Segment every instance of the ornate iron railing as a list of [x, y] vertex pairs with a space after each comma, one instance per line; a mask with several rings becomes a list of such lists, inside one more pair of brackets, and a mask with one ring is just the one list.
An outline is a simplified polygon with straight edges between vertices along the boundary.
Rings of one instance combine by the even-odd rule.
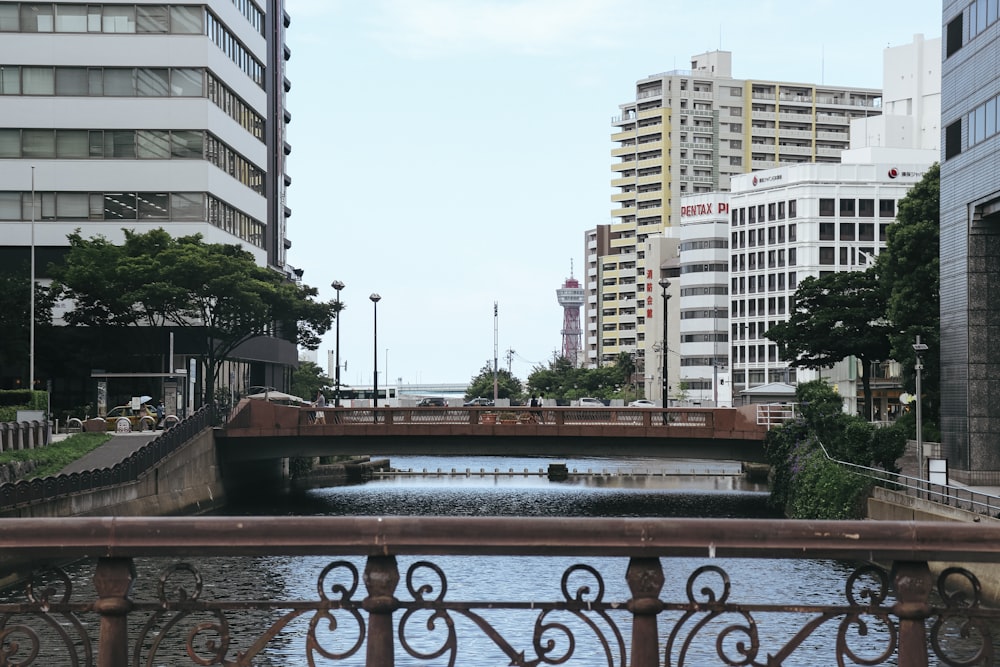
[[[777, 520], [456, 518], [434, 517], [197, 517], [193, 518], [97, 518], [0, 520], [4, 556], [39, 561], [97, 556], [93, 593], [74, 591], [66, 575], [27, 585], [23, 596], [0, 602], [0, 664], [119, 667], [162, 664], [231, 665], [272, 664], [266, 651], [280, 643], [287, 664], [339, 664], [394, 665], [398, 656], [408, 664], [455, 664], [462, 646], [502, 651], [513, 665], [596, 665], [642, 667], [706, 664], [706, 657], [694, 658], [694, 646], [707, 640], [713, 664], [757, 666], [795, 664], [824, 665], [994, 665], [993, 631], [1000, 612], [986, 609], [975, 567], [1000, 561], [1000, 525], [921, 522], [813, 522]], [[431, 561], [432, 556], [478, 556], [627, 557], [627, 599], [609, 599], [606, 576], [590, 564], [572, 564], [562, 571], [559, 600], [453, 600], [446, 566]], [[313, 599], [262, 600], [206, 597], [215, 584], [183, 560], [163, 568], [151, 599], [131, 599], [138, 558], [236, 557], [245, 556], [323, 556]], [[846, 578], [842, 603], [821, 605], [798, 599], [769, 605], [736, 600], [728, 573], [717, 558], [834, 559], [861, 562]], [[790, 636], [775, 646], [759, 630], [761, 617], [781, 614]], [[511, 632], [496, 616], [515, 612], [527, 620], [519, 632]], [[683, 599], [662, 599], [665, 581], [684, 581]], [[932, 576], [927, 561], [969, 563]], [[676, 572], [681, 557], [706, 559], [689, 572]], [[253, 614], [260, 621], [247, 638], [235, 632]], [[820, 628], [831, 630], [823, 647], [809, 644]], [[481, 590], [502, 591], [502, 581], [480, 579]], [[576, 651], [587, 641], [600, 646], [584, 660]], [[396, 556], [421, 557], [400, 573]], [[347, 557], [365, 557], [363, 571]], [[783, 596], [783, 582], [774, 582], [775, 597]], [[297, 622], [306, 629], [289, 632]], [[515, 567], [506, 577], [521, 576]]]
[[43, 502], [68, 495], [115, 486], [137, 480], [140, 476], [167, 456], [175, 451], [204, 429], [212, 426], [217, 416], [213, 406], [206, 405], [133, 453], [126, 459], [110, 468], [24, 480], [0, 485], [0, 508], [15, 507], [24, 504]]

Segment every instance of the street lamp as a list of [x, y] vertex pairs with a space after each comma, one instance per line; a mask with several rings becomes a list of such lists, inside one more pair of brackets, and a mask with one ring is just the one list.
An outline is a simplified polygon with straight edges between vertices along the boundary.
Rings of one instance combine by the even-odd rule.
[[922, 416], [921, 405], [922, 401], [921, 388], [921, 378], [922, 364], [921, 353], [925, 352], [929, 347], [925, 344], [921, 343], [920, 336], [916, 335], [916, 343], [912, 345], [916, 356], [916, 362], [914, 367], [916, 375], [915, 387], [916, 391], [916, 435], [917, 451], [921, 461], [921, 470], [923, 473], [924, 463], [924, 457], [922, 445]]
[[340, 292], [346, 285], [341, 281], [335, 280], [331, 285], [336, 292], [336, 300], [334, 305], [335, 315], [335, 348], [336, 346], [335, 359], [336, 366], [335, 375], [335, 407], [340, 407], [341, 390], [340, 361], [340, 354], [339, 331], [340, 317], [343, 307], [340, 297]]
[[381, 299], [380, 295], [376, 293], [372, 293], [369, 297], [373, 304], [373, 333], [374, 365], [373, 388], [373, 411], [374, 422], [377, 423], [378, 391], [377, 374], [378, 376], [377, 365], [378, 354], [377, 339], [377, 302]]
[[662, 394], [663, 407], [666, 408], [669, 404], [669, 393], [668, 370], [669, 365], [668, 356], [668, 303], [670, 296], [668, 289], [670, 285], [670, 281], [665, 278], [663, 278], [658, 281], [662, 289], [663, 313], [663, 331]]

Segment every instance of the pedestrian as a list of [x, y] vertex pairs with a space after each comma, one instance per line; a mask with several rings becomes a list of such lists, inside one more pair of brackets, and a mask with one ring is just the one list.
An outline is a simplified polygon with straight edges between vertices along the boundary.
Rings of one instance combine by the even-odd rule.
[[[318, 389], [314, 403], [317, 408], [325, 408], [326, 404], [326, 399], [321, 389]], [[314, 415], [314, 423], [325, 423], [325, 413], [321, 410], [313, 413]]]
[[155, 408], [156, 415], [157, 421], [157, 428], [162, 428], [163, 424], [165, 408], [164, 402], [163, 398], [160, 398]]

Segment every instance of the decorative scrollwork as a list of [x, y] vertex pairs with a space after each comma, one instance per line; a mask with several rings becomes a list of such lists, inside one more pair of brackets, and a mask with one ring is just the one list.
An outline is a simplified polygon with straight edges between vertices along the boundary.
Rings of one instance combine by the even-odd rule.
[[[306, 652], [310, 665], [315, 665], [315, 656], [319, 655], [329, 660], [342, 660], [355, 654], [362, 648], [366, 635], [366, 627], [364, 619], [354, 603], [353, 597], [359, 586], [360, 578], [358, 568], [349, 561], [338, 560], [330, 563], [322, 571], [317, 580], [317, 589], [322, 605], [310, 620], [306, 641]], [[351, 618], [356, 628], [353, 643], [349, 638], [343, 641], [344, 649], [339, 651], [330, 647], [330, 640], [339, 639], [344, 635], [341, 630], [338, 614], [345, 614]], [[330, 583], [333, 573], [347, 572], [349, 581], [347, 585], [338, 582]], [[328, 596], [326, 590], [329, 585], [332, 596]]]
[[[0, 614], [0, 665], [24, 666], [39, 664], [48, 664], [55, 659], [73, 665], [93, 665], [93, 650], [91, 641], [84, 626], [76, 614], [71, 600], [73, 587], [70, 577], [60, 568], [54, 567], [47, 570], [33, 573], [25, 585], [25, 595], [29, 603], [17, 612]], [[39, 623], [33, 624], [30, 619], [36, 619]]]
[[[6, 626], [6, 618], [1, 618], [0, 622], [4, 622], [0, 631], [0, 665], [20, 666], [33, 664], [40, 652], [41, 646], [41, 641], [37, 632], [29, 626], [17, 624]], [[22, 643], [26, 644], [26, 648], [22, 653]], [[20, 636], [23, 640], [19, 641]]]
[[945, 609], [940, 609], [930, 632], [931, 645], [936, 656], [947, 665], [954, 667], [991, 666], [995, 664], [992, 633], [984, 618], [976, 615], [982, 600], [982, 589], [979, 580], [972, 572], [960, 567], [951, 567], [942, 571], [937, 580], [937, 591], [945, 605]]

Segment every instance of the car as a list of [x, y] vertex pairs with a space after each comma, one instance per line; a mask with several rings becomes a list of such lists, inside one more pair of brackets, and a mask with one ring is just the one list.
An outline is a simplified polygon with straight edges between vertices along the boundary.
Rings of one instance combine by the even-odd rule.
[[422, 399], [417, 403], [417, 407], [447, 407], [447, 402], [444, 398], [440, 397], [427, 397]]
[[483, 397], [478, 397], [462, 403], [464, 407], [478, 406], [482, 406], [486, 407], [494, 405], [494, 401], [491, 399]]
[[[157, 425], [156, 411], [144, 404], [139, 410], [134, 410], [131, 405], [120, 405], [109, 410], [105, 418], [108, 431], [148, 431], [155, 430]], [[127, 420], [128, 428], [123, 425]]]
[[627, 406], [631, 407], [650, 408], [657, 407], [653, 401], [646, 399], [639, 399], [631, 402]]
[[605, 407], [605, 403], [601, 400], [596, 398], [589, 397], [579, 398], [579, 403], [581, 407]]

